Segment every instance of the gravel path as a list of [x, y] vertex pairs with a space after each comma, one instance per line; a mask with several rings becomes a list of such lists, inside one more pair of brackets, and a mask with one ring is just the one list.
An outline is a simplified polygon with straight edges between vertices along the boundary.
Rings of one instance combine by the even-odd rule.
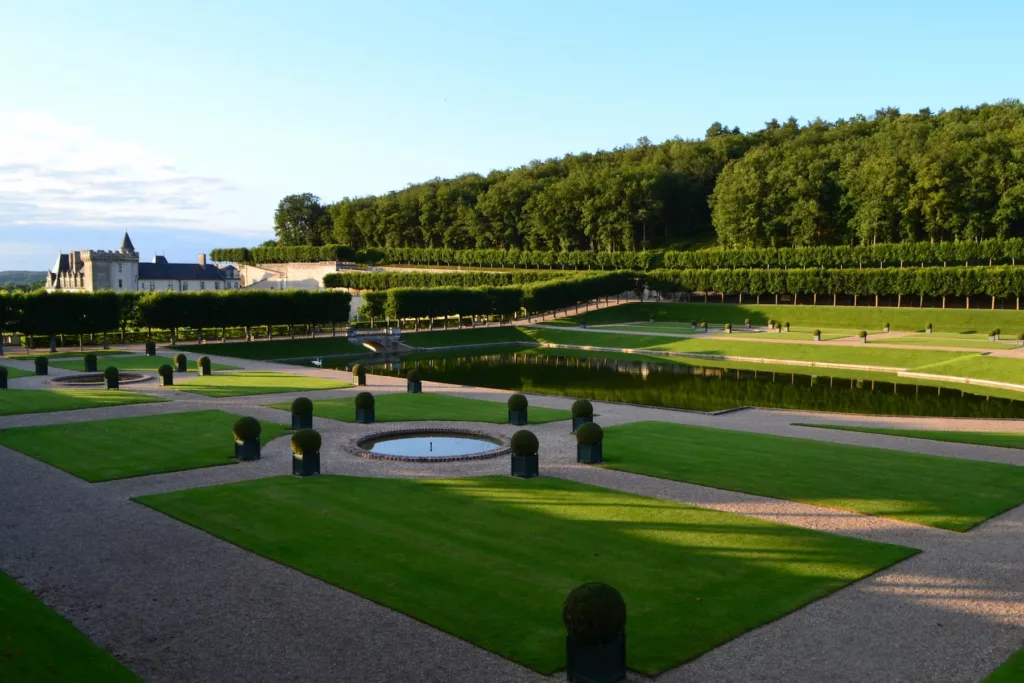
[[[361, 598], [264, 559], [129, 501], [134, 496], [288, 473], [290, 452], [286, 437], [266, 445], [261, 461], [92, 484], [0, 447], [0, 566], [149, 681], [534, 681], [549, 680], [475, 646]], [[657, 678], [661, 681], [978, 681], [1024, 642], [1024, 506], [962, 534], [852, 513], [578, 465], [567, 421], [531, 427], [541, 440], [543, 474], [799, 526], [922, 549], [923, 553], [741, 637]], [[792, 422], [838, 423], [923, 429], [1022, 430], [1021, 422], [879, 418], [746, 410], [718, 416], [617, 404], [594, 403], [602, 426], [649, 419], [883, 447], [954, 457], [1024, 464], [1016, 450], [795, 427]], [[287, 424], [289, 413], [265, 407], [303, 395], [317, 398], [351, 395], [362, 388], [217, 399], [145, 388], [173, 400], [167, 403], [0, 417], [0, 428], [91, 420], [218, 408]], [[384, 477], [465, 476], [507, 473], [508, 459], [430, 464], [370, 460], [347, 455], [338, 445], [343, 438], [403, 424], [353, 425], [317, 418], [314, 425], [325, 437], [322, 466], [324, 473]], [[509, 392], [425, 383], [425, 390], [503, 402]], [[270, 369], [348, 380], [348, 373], [230, 359], [246, 369]], [[371, 375], [369, 389], [376, 392], [404, 390], [404, 380]], [[460, 422], [462, 426], [508, 438], [516, 427]], [[531, 395], [531, 405], [567, 408], [571, 399]]]

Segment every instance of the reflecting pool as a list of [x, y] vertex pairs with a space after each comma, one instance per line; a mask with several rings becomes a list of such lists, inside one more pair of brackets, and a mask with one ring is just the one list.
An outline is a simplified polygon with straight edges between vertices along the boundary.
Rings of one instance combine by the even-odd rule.
[[376, 454], [428, 459], [435, 458], [449, 458], [459, 456], [466, 456], [493, 451], [501, 446], [492, 441], [474, 437], [443, 434], [422, 433], [418, 435], [388, 435], [372, 440], [359, 443], [362, 448]]

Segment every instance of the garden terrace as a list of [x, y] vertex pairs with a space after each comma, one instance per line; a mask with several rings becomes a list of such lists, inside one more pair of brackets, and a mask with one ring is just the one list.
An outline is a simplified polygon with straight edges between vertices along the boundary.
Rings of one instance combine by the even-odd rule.
[[0, 416], [32, 413], [53, 412], [157, 402], [161, 402], [161, 399], [136, 392], [122, 391], [84, 390], [18, 390], [0, 391]]
[[220, 373], [197, 377], [184, 383], [172, 386], [174, 390], [200, 394], [206, 396], [216, 398], [304, 391], [318, 391], [351, 387], [351, 383], [315, 376], [297, 375], [268, 371], [239, 371]]
[[[123, 371], [157, 371], [161, 365], [168, 364], [174, 366], [173, 357], [165, 356], [127, 355], [123, 356], [105, 356], [102, 361], [103, 366], [112, 365]], [[50, 363], [50, 367], [71, 370], [82, 370], [84, 364], [80, 360], [63, 360]], [[236, 370], [235, 366], [214, 363], [210, 366], [215, 371]], [[187, 372], [196, 372], [196, 359], [187, 361]], [[204, 351], [209, 351], [209, 347], [203, 347]]]
[[200, 345], [178, 344], [173, 346], [171, 350], [211, 354], [228, 357], [252, 360], [271, 360], [309, 358], [325, 356], [366, 354], [367, 350], [348, 341], [345, 337], [324, 336], [317, 338], [291, 339], [280, 339], [255, 342], [234, 342]]

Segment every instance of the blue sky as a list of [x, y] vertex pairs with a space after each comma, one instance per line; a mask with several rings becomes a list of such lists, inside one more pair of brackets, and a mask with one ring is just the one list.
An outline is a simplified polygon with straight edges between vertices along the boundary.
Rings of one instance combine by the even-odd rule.
[[126, 227], [145, 258], [157, 252], [184, 261], [213, 247], [255, 243], [271, 237], [273, 209], [285, 194], [310, 191], [328, 201], [404, 187], [409, 182], [519, 165], [532, 159], [620, 146], [639, 138], [701, 137], [713, 120], [753, 130], [771, 118], [834, 119], [893, 105], [905, 111], [948, 108], [1022, 96], [1024, 3], [1006, 1], [813, 3], [608, 2], [312, 2], [24, 2], [0, 2], [0, 269], [46, 269], [61, 249], [116, 247]]

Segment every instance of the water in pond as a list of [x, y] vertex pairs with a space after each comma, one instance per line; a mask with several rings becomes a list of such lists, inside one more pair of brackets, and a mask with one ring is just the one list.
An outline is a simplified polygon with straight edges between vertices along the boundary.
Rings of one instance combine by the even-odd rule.
[[425, 379], [457, 384], [692, 410], [715, 411], [746, 406], [802, 410], [887, 415], [989, 418], [1024, 418], [1024, 401], [980, 395], [965, 389], [922, 385], [909, 382], [843, 378], [809, 374], [807, 369], [794, 367], [792, 371], [733, 369], [648, 360], [560, 355], [552, 351], [509, 352], [457, 357], [423, 357], [364, 368], [378, 374], [403, 375], [414, 366], [419, 367]]
[[469, 436], [430, 434], [412, 436], [406, 435], [402, 436], [386, 437], [362, 444], [361, 448], [378, 454], [428, 459], [433, 458], [473, 455], [498, 449], [500, 444], [487, 440]]

